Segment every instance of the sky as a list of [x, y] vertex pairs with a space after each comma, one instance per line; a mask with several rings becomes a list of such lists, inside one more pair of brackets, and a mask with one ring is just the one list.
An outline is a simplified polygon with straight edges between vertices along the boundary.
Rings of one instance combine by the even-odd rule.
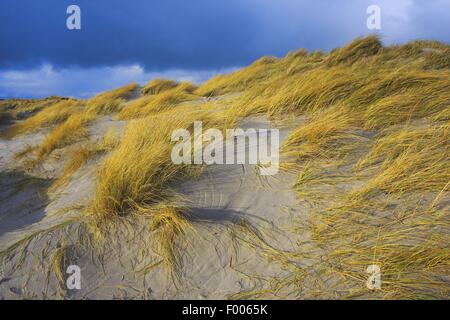
[[[450, 0], [322, 0], [98, 0], [0, 0], [0, 98], [34, 98], [55, 95], [87, 98], [99, 92], [133, 82], [145, 83], [154, 77], [163, 77], [200, 83], [218, 73], [228, 72], [249, 64], [263, 55], [283, 56], [291, 50], [302, 48], [327, 51], [343, 45], [356, 37], [375, 33], [367, 28], [366, 22], [369, 16], [366, 11], [369, 5], [378, 5], [381, 10], [381, 29], [376, 31], [386, 45], [406, 42], [417, 39], [431, 39], [450, 43]], [[70, 14], [65, 11], [70, 5], [78, 5], [81, 11], [81, 30], [69, 30], [65, 23]]]

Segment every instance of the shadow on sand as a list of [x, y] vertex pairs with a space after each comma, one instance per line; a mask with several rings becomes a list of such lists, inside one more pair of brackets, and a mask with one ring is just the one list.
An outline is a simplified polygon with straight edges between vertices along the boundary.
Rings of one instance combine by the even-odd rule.
[[34, 178], [22, 172], [13, 171], [15, 172], [0, 172], [0, 236], [8, 232], [15, 231], [30, 225], [39, 221], [45, 216], [45, 206], [49, 203], [49, 199], [47, 195], [47, 191], [51, 184], [51, 180]]

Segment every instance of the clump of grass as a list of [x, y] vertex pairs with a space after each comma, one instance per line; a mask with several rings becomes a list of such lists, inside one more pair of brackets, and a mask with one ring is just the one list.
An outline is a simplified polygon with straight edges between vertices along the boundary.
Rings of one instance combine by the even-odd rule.
[[91, 159], [101, 152], [101, 151], [93, 146], [82, 146], [71, 151], [69, 155], [69, 159], [63, 170], [61, 174], [53, 183], [49, 189], [49, 192], [52, 193], [62, 186], [66, 184], [77, 170], [79, 169]]
[[196, 89], [191, 83], [183, 82], [173, 88], [161, 92], [161, 93], [151, 96], [144, 96], [130, 103], [124, 107], [118, 115], [118, 119], [130, 119], [143, 117], [163, 111], [171, 108], [182, 102], [192, 100], [198, 97], [192, 92]]
[[104, 135], [102, 140], [98, 143], [90, 143], [82, 145], [72, 150], [69, 155], [67, 161], [61, 174], [53, 183], [48, 192], [55, 192], [59, 188], [67, 183], [73, 175], [76, 172], [90, 160], [100, 155], [108, 152], [112, 150], [118, 146], [120, 142], [120, 138], [117, 133], [112, 127]]
[[448, 48], [440, 49], [435, 49], [435, 51], [428, 52], [425, 58], [424, 67], [424, 69], [430, 70], [449, 69], [450, 69], [450, 47], [446, 47]]
[[380, 40], [378, 36], [373, 35], [363, 38], [358, 38], [354, 40], [349, 44], [341, 48], [333, 50], [329, 55], [326, 60], [326, 64], [329, 66], [334, 66], [340, 64], [352, 64], [357, 61], [370, 56], [376, 55], [383, 47]]
[[30, 132], [41, 128], [55, 125], [65, 121], [67, 119], [73, 114], [79, 112], [82, 108], [81, 103], [76, 100], [71, 99], [67, 100], [63, 100], [45, 108], [29, 118], [12, 126], [8, 131], [7, 134], [9, 137], [13, 137], [22, 134]]
[[359, 190], [351, 194], [355, 197], [366, 197], [371, 194], [381, 191], [398, 194], [409, 193], [416, 191], [434, 192], [438, 192], [442, 190], [450, 180], [450, 164], [448, 160], [450, 156], [449, 147], [449, 130], [448, 126], [441, 126], [437, 127], [430, 127], [425, 129], [409, 127], [405, 129], [391, 133], [378, 140], [368, 155], [359, 161], [358, 166], [360, 168], [372, 164], [380, 163], [380, 171], [375, 177], [368, 181], [364, 187]]
[[273, 57], [263, 57], [248, 67], [227, 75], [219, 75], [207, 81], [200, 86], [196, 92], [198, 94], [204, 96], [209, 96], [220, 95], [232, 92], [240, 91], [244, 88], [251, 86], [260, 80], [265, 78], [269, 75], [271, 70], [275, 69], [277, 64], [277, 59]]
[[50, 97], [43, 99], [16, 99], [0, 100], [0, 113], [8, 114], [12, 118], [16, 120], [22, 119], [32, 115], [46, 107], [50, 106], [62, 101], [71, 99], [66, 98], [56, 97]]
[[37, 155], [38, 159], [42, 159], [49, 154], [54, 150], [68, 145], [73, 143], [83, 138], [87, 137], [88, 133], [86, 125], [94, 119], [95, 119], [95, 115], [87, 113], [75, 113], [70, 116], [64, 123], [55, 128], [48, 134], [44, 140], [39, 146], [37, 150]]
[[157, 205], [152, 207], [140, 206], [136, 207], [138, 214], [149, 218], [149, 227], [152, 232], [152, 242], [155, 248], [156, 253], [161, 257], [163, 265], [170, 274], [175, 284], [180, 280], [182, 267], [182, 260], [184, 247], [179, 239], [184, 236], [189, 232], [194, 232], [194, 228], [191, 223], [189, 217], [188, 209], [184, 206], [176, 205], [172, 202], [162, 202]]
[[[96, 189], [90, 214], [91, 228], [93, 233], [101, 239], [109, 227], [104, 227], [134, 216], [148, 219], [154, 245], [156, 253], [161, 256], [163, 265], [170, 273], [175, 283], [179, 279], [182, 259], [182, 243], [178, 238], [185, 235], [188, 231], [193, 230], [190, 222], [187, 208], [182, 205], [178, 195], [170, 187], [171, 183], [199, 174], [202, 166], [192, 166], [188, 164], [177, 165], [172, 162], [171, 155], [173, 144], [171, 137], [175, 129], [187, 128], [192, 129], [193, 122], [200, 119], [205, 126], [210, 122], [205, 114], [196, 112], [186, 113], [180, 113], [173, 110], [131, 121], [127, 127], [122, 139], [105, 160], [98, 172]], [[152, 268], [147, 266], [144, 270]]]
[[125, 86], [109, 91], [100, 94], [88, 100], [87, 104], [89, 111], [99, 114], [105, 114], [118, 112], [122, 107], [125, 101], [133, 96], [134, 92], [138, 89], [138, 85], [136, 83], [132, 83]]
[[366, 113], [366, 118], [365, 127], [369, 129], [378, 128], [383, 128], [387, 126], [406, 122], [412, 120], [429, 116], [436, 114], [448, 107], [448, 101], [450, 101], [450, 80], [442, 78], [434, 82], [432, 79], [422, 86], [414, 89], [404, 90], [397, 94], [387, 96], [368, 106]]
[[[422, 94], [434, 94], [438, 93], [442, 95], [448, 85], [448, 79], [443, 75], [430, 72], [426, 72], [419, 70], [408, 70], [402, 67], [385, 70], [381, 69], [373, 76], [367, 75], [366, 81], [362, 87], [348, 98], [347, 103], [353, 106], [363, 108], [384, 98], [397, 94], [401, 94], [408, 90], [421, 90], [427, 90], [424, 86], [430, 89]], [[376, 69], [370, 72], [377, 71]]]
[[169, 89], [175, 88], [178, 84], [178, 82], [172, 80], [164, 79], [158, 79], [160, 78], [152, 80], [150, 82], [141, 89], [141, 94], [144, 95], [154, 94], [158, 94]]
[[68, 247], [64, 244], [60, 244], [54, 251], [50, 259], [51, 263], [50, 267], [52, 272], [55, 276], [57, 281], [58, 287], [59, 292], [62, 292], [65, 285], [65, 269], [67, 265], [67, 253]]
[[292, 132], [287, 140], [282, 147], [282, 151], [291, 159], [302, 162], [307, 160], [316, 159], [332, 159], [348, 152], [348, 148], [343, 149], [351, 140], [354, 144], [358, 137], [352, 132], [357, 126], [357, 115], [349, 109], [344, 107], [334, 107], [318, 112], [313, 113], [307, 120], [305, 124]]
[[154, 204], [171, 196], [171, 191], [167, 188], [169, 182], [179, 179], [190, 174], [192, 170], [188, 165], [175, 165], [171, 159], [172, 142], [171, 137], [173, 130], [181, 128], [187, 128], [193, 124], [194, 120], [198, 120], [198, 115], [178, 114], [174, 111], [151, 116], [131, 122], [128, 126], [121, 142], [106, 160], [103, 167], [99, 172], [96, 192], [93, 204], [94, 215], [97, 220], [111, 219], [115, 217], [123, 216], [132, 211], [135, 205]]
[[[445, 244], [450, 240], [445, 230], [450, 226], [444, 210], [428, 209], [415, 209], [407, 211], [398, 211], [383, 219], [379, 218], [377, 224], [370, 224], [370, 215], [380, 214], [379, 204], [375, 205], [354, 205], [350, 207], [333, 208], [323, 213], [322, 221], [331, 225], [320, 230], [318, 240], [322, 243], [334, 244], [329, 255], [329, 261], [334, 264], [332, 272], [346, 282], [347, 286], [353, 283], [353, 290], [348, 293], [348, 298], [363, 297], [371, 297], [389, 299], [416, 299], [445, 298], [448, 293], [448, 284], [444, 278], [449, 266], [449, 252]], [[365, 287], [368, 276], [365, 269], [371, 265], [378, 265], [381, 270], [381, 290], [371, 291]], [[355, 219], [355, 211], [360, 213], [359, 219]]]

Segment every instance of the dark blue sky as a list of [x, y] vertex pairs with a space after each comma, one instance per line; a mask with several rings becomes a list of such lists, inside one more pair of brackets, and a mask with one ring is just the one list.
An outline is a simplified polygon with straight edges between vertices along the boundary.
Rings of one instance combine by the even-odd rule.
[[[263, 55], [283, 55], [292, 49], [301, 48], [328, 50], [346, 43], [354, 37], [371, 33], [366, 26], [366, 8], [372, 4], [380, 5], [382, 16], [381, 35], [385, 43], [402, 43], [413, 39], [424, 38], [450, 42], [450, 0], [349, 0], [343, 1], [327, 0], [87, 0], [0, 0], [0, 97], [39, 97], [52, 94], [82, 97], [132, 81], [144, 82], [155, 76], [163, 76], [199, 82], [218, 72], [227, 71], [248, 64]], [[66, 8], [71, 4], [79, 5], [81, 9], [82, 30], [70, 31], [66, 28]]]

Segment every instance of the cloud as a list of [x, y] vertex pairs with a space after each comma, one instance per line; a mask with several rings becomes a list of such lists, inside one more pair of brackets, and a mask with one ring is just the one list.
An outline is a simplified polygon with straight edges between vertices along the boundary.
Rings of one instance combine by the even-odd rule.
[[[400, 43], [420, 38], [450, 42], [450, 18], [450, 0], [349, 0], [345, 1], [325, 0], [166, 0], [162, 1], [134, 0], [125, 2], [121, 0], [1, 0], [0, 5], [0, 41], [2, 45], [0, 51], [0, 97], [20, 95], [35, 96], [50, 94], [85, 96], [90, 92], [96, 92], [129, 80], [134, 81], [157, 74], [174, 75], [178, 77], [201, 78], [218, 70], [246, 65], [264, 55], [284, 56], [288, 51], [298, 48], [329, 50], [351, 41], [355, 37], [372, 33], [366, 27], [366, 8], [373, 4], [380, 5], [382, 14], [382, 27], [380, 33], [385, 44]], [[81, 10], [82, 30], [70, 31], [66, 28], [66, 8], [73, 3], [79, 5]], [[13, 79], [20, 76], [27, 77], [21, 82]]]
[[[302, 47], [327, 50], [346, 42], [354, 37], [370, 33], [366, 28], [366, 7], [371, 4], [378, 4], [382, 7], [383, 23], [382, 33], [390, 43], [416, 35], [428, 35], [444, 41], [450, 40], [450, 36], [446, 29], [449, 1], [443, 0], [420, 1], [416, 0], [354, 0], [344, 1], [326, 0], [322, 1], [304, 0], [197, 0], [193, 1], [177, 0], [152, 1], [142, 0], [128, 1], [125, 5], [122, 0], [76, 0], [81, 9], [82, 30], [70, 31], [66, 28], [66, 8], [73, 1], [63, 0], [1, 0], [0, 5], [2, 16], [0, 23], [0, 42], [5, 44], [0, 52], [0, 68], [13, 67], [30, 67], [49, 62], [57, 67], [79, 66], [92, 67], [138, 63], [148, 70], [183, 69], [210, 69], [247, 64], [263, 54], [280, 55], [294, 48]], [[432, 35], [423, 31], [431, 25], [424, 25], [425, 18], [434, 26]]]
[[[56, 69], [51, 65], [46, 64], [37, 68], [26, 70], [10, 70], [0, 71], [0, 83], [1, 85], [0, 98], [16, 97], [27, 98], [43, 97], [53, 95], [70, 96], [80, 98], [88, 98], [100, 92], [118, 87], [127, 83], [136, 82], [144, 84], [151, 79], [158, 77], [168, 78], [183, 81], [190, 81], [194, 83], [199, 83], [216, 74], [219, 70], [215, 71], [206, 71], [168, 70], [161, 72], [146, 72], [143, 67], [137, 64], [109, 67], [87, 68], [78, 68]], [[220, 70], [219, 72], [224, 72], [230, 71], [230, 69]]]

